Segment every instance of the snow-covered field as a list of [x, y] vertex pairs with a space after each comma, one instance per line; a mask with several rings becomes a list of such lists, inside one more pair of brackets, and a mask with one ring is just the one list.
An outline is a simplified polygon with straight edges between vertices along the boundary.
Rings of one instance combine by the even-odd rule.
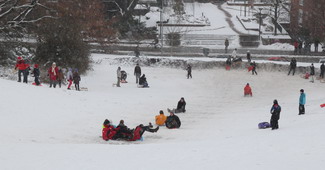
[[[283, 72], [271, 72], [259, 71], [259, 76], [253, 76], [245, 70], [236, 70], [226, 71], [220, 68], [193, 70], [193, 79], [185, 79], [186, 71], [180, 68], [156, 67], [142, 67], [142, 71], [147, 77], [150, 88], [143, 89], [137, 88], [133, 74], [134, 64], [115, 64], [112, 58], [116, 56], [93, 54], [93, 60], [102, 62], [94, 65], [93, 70], [86, 75], [81, 77], [81, 86], [88, 87], [89, 91], [67, 91], [66, 87], [51, 89], [46, 85], [39, 87], [7, 80], [0, 79], [0, 104], [1, 115], [0, 124], [0, 170], [54, 170], [127, 169], [207, 169], [211, 170], [220, 169], [227, 169], [231, 170], [242, 169], [252, 170], [269, 169], [322, 170], [325, 165], [325, 136], [324, 130], [325, 110], [318, 106], [325, 101], [324, 90], [325, 84], [317, 81], [312, 83], [297, 76], [288, 76]], [[171, 130], [161, 127], [158, 133], [144, 133], [144, 141], [130, 142], [103, 141], [100, 137], [102, 125], [105, 118], [112, 120], [116, 125], [121, 118], [131, 128], [143, 123], [154, 122], [154, 116], [161, 110], [175, 107], [180, 97], [184, 97], [187, 103], [187, 113], [178, 114], [183, 124], [180, 129]], [[273, 131], [269, 129], [261, 130], [257, 129], [257, 123], [270, 120], [270, 111], [273, 99], [277, 99], [282, 108], [281, 117], [279, 121], [280, 129]], [[116, 70], [119, 65], [128, 73], [128, 84], [122, 84], [121, 88], [111, 87], [116, 80]], [[298, 116], [298, 106], [299, 92], [302, 87], [307, 94], [306, 115]], [[243, 98], [243, 88], [246, 83], [250, 83], [253, 91], [253, 98]]]

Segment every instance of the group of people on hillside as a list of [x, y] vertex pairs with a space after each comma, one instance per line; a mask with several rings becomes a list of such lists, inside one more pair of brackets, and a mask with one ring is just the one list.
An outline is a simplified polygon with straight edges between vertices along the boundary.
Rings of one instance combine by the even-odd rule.
[[[54, 61], [51, 66], [47, 71], [47, 77], [48, 75], [50, 86], [49, 84], [50, 89], [51, 87], [56, 88], [57, 83], [60, 89], [65, 79], [64, 72], [64, 70], [58, 67]], [[21, 75], [23, 75], [23, 81], [24, 83], [28, 83], [28, 76], [31, 69], [29, 64], [21, 57], [19, 57], [21, 56], [17, 57], [17, 61], [15, 66], [15, 70], [18, 70], [18, 82], [21, 82]], [[69, 91], [72, 84], [72, 81], [75, 85], [76, 90], [80, 91], [79, 83], [81, 80], [80, 76], [78, 72], [78, 69], [74, 69], [72, 72], [72, 68], [68, 68], [67, 76], [66, 77], [68, 82], [69, 82], [67, 90], [68, 89]], [[31, 73], [34, 77], [34, 82], [37, 86], [41, 85], [40, 80], [40, 72], [39, 65], [34, 63], [34, 67]]]
[[[294, 49], [294, 53], [295, 55], [300, 54], [306, 54], [311, 52], [311, 48], [312, 42], [308, 41], [303, 41], [297, 40], [293, 42]], [[319, 40], [317, 39], [315, 39], [313, 45], [314, 43], [314, 52], [318, 52], [318, 48], [321, 44]]]
[[[136, 79], [136, 84], [138, 84], [138, 87], [144, 88], [148, 88], [149, 86], [148, 82], [147, 81], [146, 75], [144, 74], [143, 73], [141, 77], [141, 66], [140, 68], [139, 64], [136, 64], [135, 68], [134, 69], [134, 75]], [[117, 80], [116, 87], [121, 87], [120, 84], [123, 80], [123, 76], [122, 72], [121, 67], [118, 67], [117, 72]]]

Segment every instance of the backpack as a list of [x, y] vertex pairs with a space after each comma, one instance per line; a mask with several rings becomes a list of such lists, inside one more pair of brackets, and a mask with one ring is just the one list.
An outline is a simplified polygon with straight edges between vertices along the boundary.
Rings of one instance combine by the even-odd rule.
[[268, 122], [262, 122], [258, 124], [258, 128], [261, 129], [265, 129], [271, 127], [270, 123]]

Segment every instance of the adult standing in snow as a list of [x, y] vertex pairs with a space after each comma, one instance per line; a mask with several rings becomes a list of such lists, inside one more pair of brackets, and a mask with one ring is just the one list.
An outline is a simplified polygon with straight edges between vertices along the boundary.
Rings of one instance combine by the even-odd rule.
[[228, 51], [229, 41], [227, 37], [224, 44], [225, 44], [225, 53], [229, 52]]
[[136, 78], [136, 83], [138, 84], [140, 76], [141, 76], [141, 68], [137, 62], [137, 66], [136, 64], [134, 71], [134, 74]]
[[311, 81], [310, 82], [314, 83], [314, 81], [315, 69], [313, 64], [313, 62], [310, 67], [310, 71]]
[[187, 69], [187, 79], [192, 78], [192, 73], [191, 75], [192, 69], [192, 68], [190, 64], [188, 64], [187, 67], [186, 71]]
[[55, 62], [53, 62], [51, 67], [48, 69], [48, 73], [50, 80], [50, 89], [52, 86], [52, 84], [54, 88], [56, 87], [58, 72], [58, 67], [57, 67]]
[[324, 75], [325, 69], [324, 62], [323, 62], [320, 67], [320, 76], [323, 80], [324, 77]]
[[276, 99], [273, 101], [273, 105], [270, 112], [271, 112], [272, 116], [271, 117], [270, 125], [271, 123], [272, 130], [277, 129], [279, 128], [278, 121], [280, 118], [281, 107], [280, 106], [278, 103], [278, 101]]
[[247, 52], [247, 55], [246, 55], [248, 63], [252, 62], [251, 61], [251, 55], [249, 49]]
[[29, 71], [29, 64], [26, 64], [22, 57], [18, 56], [20, 57], [17, 57], [17, 62], [15, 66], [15, 70], [19, 69], [18, 70], [18, 82], [21, 82], [21, 74], [23, 74], [23, 82], [26, 83], [27, 83]]
[[67, 77], [66, 75], [67, 80], [69, 83], [67, 89], [70, 90], [71, 84], [72, 86], [73, 78], [72, 68], [68, 68]]
[[292, 75], [296, 74], [295, 73], [296, 68], [297, 64], [296, 59], [294, 58], [292, 58], [290, 64], [290, 69], [288, 73], [289, 76], [292, 70]]
[[121, 67], [118, 67], [117, 72], [117, 82], [116, 86], [119, 87], [120, 87], [121, 73]]
[[39, 78], [40, 74], [39, 67], [38, 69], [39, 65], [38, 64], [34, 64], [34, 68], [32, 73], [33, 73], [35, 80], [34, 78], [35, 84], [36, 85], [38, 85], [36, 86], [40, 85]]
[[232, 53], [231, 57], [234, 59], [237, 57], [237, 49], [236, 47]]
[[75, 69], [75, 70], [73, 74], [73, 81], [75, 85], [76, 90], [79, 91], [80, 91], [79, 82], [80, 84], [81, 79], [79, 73], [78, 74], [78, 69]]
[[254, 72], [257, 76], [256, 68], [257, 64], [256, 66], [255, 60], [252, 64], [251, 62], [252, 70], [252, 75], [254, 75]]
[[306, 102], [306, 96], [303, 89], [300, 90], [299, 106], [299, 115], [305, 114], [305, 107], [304, 106]]

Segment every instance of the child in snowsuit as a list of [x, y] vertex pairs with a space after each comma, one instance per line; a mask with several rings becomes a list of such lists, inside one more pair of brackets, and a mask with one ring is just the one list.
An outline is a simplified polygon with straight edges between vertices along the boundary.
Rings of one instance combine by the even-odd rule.
[[66, 89], [70, 90], [71, 84], [72, 86], [73, 78], [72, 68], [68, 68], [67, 76], [66, 76], [68, 83], [69, 81], [68, 88]]
[[102, 135], [103, 140], [107, 141], [113, 139], [113, 138], [117, 132], [119, 130], [116, 128], [113, 127], [115, 126], [110, 125], [110, 121], [107, 119], [106, 119], [103, 124]]
[[33, 72], [32, 72], [34, 76], [35, 80], [34, 78], [35, 84], [36, 85], [38, 85], [36, 86], [40, 85], [39, 78], [40, 74], [39, 67], [38, 69], [39, 65], [37, 64], [35, 64], [34, 67]]
[[249, 87], [249, 83], [247, 83], [244, 89], [244, 94], [245, 98], [247, 96], [252, 96], [252, 91], [250, 85]]
[[161, 109], [159, 113], [160, 113], [160, 114], [156, 116], [155, 117], [155, 121], [157, 125], [162, 126], [164, 125], [167, 118], [167, 116], [165, 116], [163, 111]]
[[272, 130], [277, 129], [279, 128], [278, 121], [280, 118], [281, 107], [278, 105], [278, 101], [276, 100], [274, 100], [273, 103], [273, 105], [270, 112], [272, 113], [270, 114], [272, 114], [270, 123], [272, 128]]
[[299, 106], [299, 114], [297, 115], [305, 114], [305, 107], [304, 106], [306, 102], [306, 96], [303, 89], [300, 90]]
[[81, 80], [80, 75], [79, 77], [78, 69], [75, 69], [75, 72], [73, 74], [73, 81], [75, 85], [76, 90], [79, 91], [80, 91], [79, 83]]

